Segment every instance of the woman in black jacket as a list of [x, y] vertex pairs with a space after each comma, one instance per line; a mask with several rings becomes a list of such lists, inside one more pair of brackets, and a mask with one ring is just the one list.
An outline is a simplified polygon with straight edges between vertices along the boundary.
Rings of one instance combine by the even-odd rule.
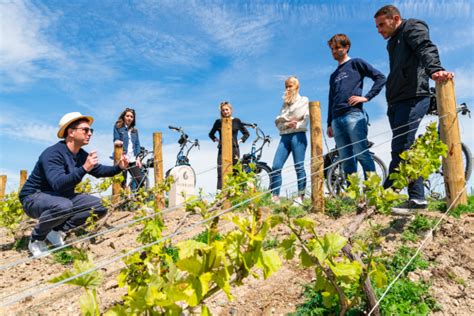
[[[239, 144], [245, 142], [249, 135], [248, 131], [243, 124], [240, 119], [232, 117], [232, 107], [231, 103], [225, 101], [220, 104], [219, 108], [221, 113], [221, 117], [226, 118], [232, 118], [232, 141], [233, 164], [235, 165], [238, 161], [240, 157]], [[222, 166], [221, 137], [221, 125], [222, 127], [221, 119], [217, 119], [214, 124], [208, 136], [215, 142], [219, 142], [218, 149], [218, 155], [217, 159], [218, 169], [217, 167], [218, 172], [217, 187], [218, 190], [222, 189], [222, 171], [221, 164]], [[239, 130], [242, 134], [242, 137], [238, 140], [237, 138]], [[217, 131], [219, 134], [219, 139], [215, 135]]]

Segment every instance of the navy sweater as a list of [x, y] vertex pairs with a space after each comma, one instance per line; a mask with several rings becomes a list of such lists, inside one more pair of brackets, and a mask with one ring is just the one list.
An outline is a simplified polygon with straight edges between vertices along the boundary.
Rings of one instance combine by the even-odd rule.
[[369, 101], [380, 92], [386, 81], [385, 76], [379, 71], [363, 60], [358, 58], [354, 58], [338, 66], [338, 68], [330, 75], [330, 86], [328, 108], [328, 118], [327, 123], [330, 127], [332, 120], [350, 111], [362, 111], [362, 102], [351, 107], [348, 103], [348, 99], [352, 96], [362, 96], [363, 88], [363, 81], [365, 77], [371, 78], [374, 82], [373, 86], [365, 96]]
[[[85, 174], [87, 173], [83, 166], [87, 159], [88, 153], [82, 149], [75, 155], [68, 149], [64, 141], [61, 141], [56, 144], [44, 150], [35, 166], [33, 171], [25, 183], [19, 195], [20, 200], [31, 194], [33, 194], [39, 191], [44, 192], [53, 192], [64, 197], [70, 197], [74, 195], [75, 186], [80, 183]], [[96, 177], [107, 177], [114, 176], [122, 171], [118, 166], [105, 166], [98, 164], [88, 173]]]

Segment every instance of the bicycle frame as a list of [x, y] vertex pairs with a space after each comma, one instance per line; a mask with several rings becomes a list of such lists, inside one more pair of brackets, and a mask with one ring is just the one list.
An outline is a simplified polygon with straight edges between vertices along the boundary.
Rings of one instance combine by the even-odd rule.
[[[252, 143], [251, 152], [243, 155], [242, 160], [243, 163], [254, 163], [259, 162], [263, 154], [263, 147], [271, 142], [271, 138], [267, 135], [258, 127], [256, 123], [251, 124], [247, 123], [243, 123], [244, 126], [250, 127], [255, 130], [256, 136]], [[257, 149], [257, 144], [262, 141], [260, 146]]]
[[[191, 150], [195, 147], [199, 148], [200, 150], [200, 145], [198, 139], [191, 141], [188, 139], [189, 137], [184, 131], [181, 127], [179, 127], [169, 126], [169, 129], [176, 131], [180, 133], [180, 137], [178, 141], [180, 145], [180, 149], [176, 157], [176, 162], [175, 166], [187, 165], [190, 166], [189, 159], [188, 157]], [[191, 144], [189, 147], [187, 145]]]

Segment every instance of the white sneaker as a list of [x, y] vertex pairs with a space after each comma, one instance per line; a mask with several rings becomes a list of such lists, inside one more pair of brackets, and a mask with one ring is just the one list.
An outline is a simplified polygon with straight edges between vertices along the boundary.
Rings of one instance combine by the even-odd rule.
[[66, 237], [66, 233], [61, 231], [59, 231], [51, 230], [46, 237], [46, 238], [54, 247], [58, 247], [66, 245], [65, 244], [64, 238]]
[[293, 200], [293, 206], [301, 206], [303, 205], [303, 201], [301, 197], [297, 196], [299, 197], [297, 197], [294, 199]]
[[280, 197], [276, 195], [273, 195], [272, 198], [272, 202], [278, 205], [280, 204]]
[[48, 254], [49, 250], [45, 242], [44, 241], [36, 240], [34, 241], [30, 240], [28, 246], [29, 251], [31, 252], [33, 256], [37, 258], [42, 257]]

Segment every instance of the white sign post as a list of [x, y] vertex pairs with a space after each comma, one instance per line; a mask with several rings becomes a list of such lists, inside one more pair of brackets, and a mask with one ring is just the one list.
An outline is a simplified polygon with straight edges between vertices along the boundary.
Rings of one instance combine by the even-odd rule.
[[[173, 176], [174, 182], [171, 186], [168, 196], [169, 200], [169, 207], [175, 207], [181, 204], [185, 201], [191, 197], [195, 195], [195, 189], [196, 179], [194, 170], [189, 166], [184, 165], [180, 166], [177, 166], [171, 169], [169, 176]], [[183, 206], [178, 209], [184, 209], [184, 204]]]

